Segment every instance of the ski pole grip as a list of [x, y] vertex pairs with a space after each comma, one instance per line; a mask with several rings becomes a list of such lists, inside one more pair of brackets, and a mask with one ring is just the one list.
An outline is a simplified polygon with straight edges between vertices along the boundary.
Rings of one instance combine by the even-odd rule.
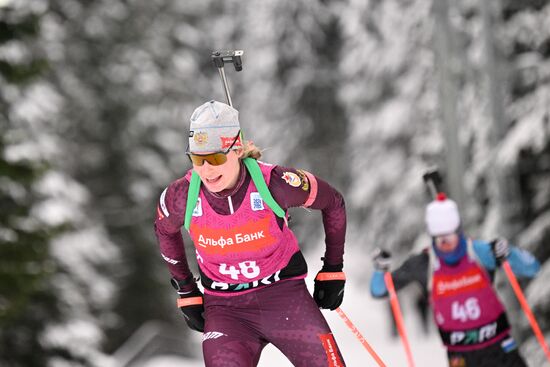
[[435, 200], [437, 193], [442, 191], [442, 178], [437, 168], [436, 167], [429, 170], [423, 175], [423, 179], [425, 183], [429, 189], [432, 196]]

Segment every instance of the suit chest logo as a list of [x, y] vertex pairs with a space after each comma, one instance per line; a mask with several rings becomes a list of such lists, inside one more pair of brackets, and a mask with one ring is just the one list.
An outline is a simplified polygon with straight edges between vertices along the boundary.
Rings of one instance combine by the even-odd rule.
[[481, 270], [477, 267], [473, 267], [459, 274], [454, 275], [442, 274], [435, 274], [433, 279], [434, 283], [433, 292], [433, 297], [442, 297], [453, 296], [461, 293], [465, 293], [475, 291], [484, 288], [488, 286], [486, 279], [484, 278]]
[[257, 211], [264, 210], [264, 203], [262, 199], [260, 194], [257, 192], [252, 192], [250, 195], [250, 200], [251, 208], [253, 211]]

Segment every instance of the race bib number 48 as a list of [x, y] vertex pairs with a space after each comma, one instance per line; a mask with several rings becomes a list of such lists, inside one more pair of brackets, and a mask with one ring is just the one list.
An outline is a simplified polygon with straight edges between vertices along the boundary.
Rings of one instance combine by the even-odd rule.
[[256, 261], [245, 261], [238, 264], [239, 268], [238, 270], [235, 266], [228, 266], [224, 263], [219, 266], [219, 272], [224, 275], [229, 275], [232, 279], [237, 280], [242, 278], [247, 279], [252, 279], [256, 277], [260, 274], [260, 268], [256, 265]]

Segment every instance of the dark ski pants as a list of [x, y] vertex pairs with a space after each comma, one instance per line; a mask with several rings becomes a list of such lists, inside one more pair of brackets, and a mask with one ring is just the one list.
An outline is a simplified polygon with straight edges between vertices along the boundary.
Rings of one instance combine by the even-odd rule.
[[517, 349], [512, 350], [507, 352], [502, 349], [500, 341], [483, 349], [466, 352], [448, 352], [449, 366], [452, 367], [527, 367], [526, 363], [524, 362]]
[[205, 295], [205, 328], [202, 347], [206, 367], [256, 367], [262, 350], [269, 342], [278, 348], [290, 361], [296, 367], [338, 367], [345, 366], [341, 355], [327, 323], [307, 289], [304, 280], [286, 280], [249, 293], [230, 297], [224, 297]]

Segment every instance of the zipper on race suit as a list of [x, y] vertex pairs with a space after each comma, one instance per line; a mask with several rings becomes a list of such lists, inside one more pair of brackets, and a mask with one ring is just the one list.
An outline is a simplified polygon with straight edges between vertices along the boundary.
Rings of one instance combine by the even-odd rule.
[[230, 212], [232, 214], [234, 214], [234, 210], [232, 201], [231, 196], [228, 196], [228, 200]]

